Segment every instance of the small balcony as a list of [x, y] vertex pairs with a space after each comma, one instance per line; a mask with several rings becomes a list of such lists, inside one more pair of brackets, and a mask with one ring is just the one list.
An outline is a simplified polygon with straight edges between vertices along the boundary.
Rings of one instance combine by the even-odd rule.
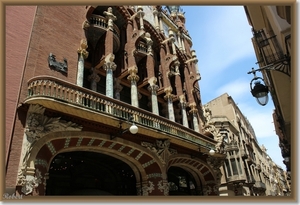
[[196, 149], [203, 147], [206, 151], [214, 148], [216, 142], [212, 139], [180, 124], [169, 120], [161, 116], [156, 115], [143, 109], [137, 108], [121, 101], [108, 97], [102, 94], [70, 83], [51, 76], [37, 76], [28, 81], [28, 97], [25, 99], [24, 104], [39, 104], [47, 108], [71, 115], [79, 117], [84, 119], [91, 120], [103, 125], [110, 126], [114, 125], [117, 126], [120, 120], [127, 121], [129, 116], [133, 116], [135, 122], [139, 128], [139, 134], [140, 134], [157, 138], [172, 138], [173, 143], [181, 144], [185, 144]]
[[265, 191], [266, 190], [266, 186], [265, 183], [264, 183], [260, 181], [256, 181], [253, 187], [255, 189], [261, 191]]
[[245, 149], [240, 149], [242, 159], [247, 159], [248, 157], [248, 155]]
[[233, 182], [237, 183], [241, 182], [245, 182], [246, 178], [245, 175], [240, 175], [242, 176], [238, 175], [233, 175], [229, 177], [227, 177], [227, 183], [233, 183]]
[[[88, 22], [90, 24], [89, 25], [86, 29], [86, 31], [87, 39], [93, 43], [93, 45], [96, 45], [99, 39], [106, 33], [108, 29], [108, 25], [107, 20], [105, 17], [98, 15], [92, 14]], [[119, 48], [120, 46], [120, 31], [118, 27], [114, 24], [113, 27], [113, 49], [115, 53]]]
[[246, 184], [249, 186], [253, 186], [255, 183], [256, 182], [253, 176], [246, 176], [247, 179]]

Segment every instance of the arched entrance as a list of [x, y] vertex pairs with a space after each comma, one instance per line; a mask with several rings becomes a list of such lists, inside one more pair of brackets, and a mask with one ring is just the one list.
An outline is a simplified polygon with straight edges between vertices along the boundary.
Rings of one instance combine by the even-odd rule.
[[53, 158], [49, 167], [49, 176], [46, 187], [46, 195], [137, 195], [135, 175], [133, 171], [127, 164], [120, 160], [110, 156], [101, 153], [86, 151], [73, 151], [69, 152], [64, 152], [57, 155]]
[[197, 192], [196, 182], [192, 174], [185, 170], [179, 167], [177, 167], [173, 166], [175, 167], [170, 167], [167, 174], [168, 174], [169, 194], [170, 195], [198, 195]]

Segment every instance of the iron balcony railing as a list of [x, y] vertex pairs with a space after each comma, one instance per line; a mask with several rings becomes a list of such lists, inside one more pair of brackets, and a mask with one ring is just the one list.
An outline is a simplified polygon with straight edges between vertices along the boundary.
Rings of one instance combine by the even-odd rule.
[[210, 149], [214, 149], [215, 145], [215, 141], [210, 138], [195, 132], [195, 131], [180, 125], [165, 118], [144, 110], [132, 106], [128, 104], [115, 99], [110, 98], [104, 95], [88, 89], [67, 82], [54, 77], [46, 76], [37, 76], [28, 81], [28, 99], [35, 97], [51, 98], [52, 99], [85, 108], [107, 115], [113, 116], [119, 119], [127, 120], [129, 116], [133, 116], [135, 123], [142, 125], [146, 127], [155, 129], [157, 130], [190, 142], [197, 145]]

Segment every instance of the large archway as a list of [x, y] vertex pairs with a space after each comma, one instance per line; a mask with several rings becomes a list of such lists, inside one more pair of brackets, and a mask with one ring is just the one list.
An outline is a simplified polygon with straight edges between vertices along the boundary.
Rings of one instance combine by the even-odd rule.
[[197, 193], [197, 184], [192, 174], [189, 172], [183, 169], [183, 168], [173, 166], [169, 168], [168, 173], [169, 195], [197, 195], [200, 193]]
[[47, 181], [46, 191], [46, 195], [137, 195], [136, 184], [136, 180], [134, 172], [127, 164], [120, 160], [105, 154], [87, 151], [72, 151], [58, 154], [53, 159], [49, 167], [49, 177]]

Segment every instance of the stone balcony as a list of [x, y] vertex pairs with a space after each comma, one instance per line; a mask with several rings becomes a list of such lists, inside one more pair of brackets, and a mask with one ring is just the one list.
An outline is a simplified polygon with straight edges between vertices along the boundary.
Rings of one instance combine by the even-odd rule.
[[133, 116], [135, 122], [139, 128], [139, 134], [159, 138], [171, 138], [173, 143], [184, 145], [197, 150], [201, 147], [201, 151], [206, 152], [215, 147], [216, 142], [212, 139], [180, 124], [169, 120], [165, 117], [159, 116], [145, 110], [135, 107], [123, 102], [106, 96], [100, 93], [78, 86], [51, 76], [38, 76], [29, 80], [28, 85], [28, 96], [23, 103], [26, 104], [39, 104], [47, 108], [70, 115], [93, 121], [103, 125], [113, 125], [117, 126], [120, 121], [128, 121], [129, 116]]
[[[89, 25], [85, 27], [87, 38], [93, 45], [96, 45], [100, 38], [106, 33], [108, 29], [108, 25], [107, 20], [105, 17], [98, 15], [92, 14], [88, 22]], [[114, 24], [113, 25], [113, 48], [114, 52], [118, 50], [120, 46], [120, 31], [118, 27]]]
[[266, 190], [266, 186], [265, 183], [264, 183], [260, 181], [256, 181], [253, 187], [254, 190], [257, 191], [265, 191]]

